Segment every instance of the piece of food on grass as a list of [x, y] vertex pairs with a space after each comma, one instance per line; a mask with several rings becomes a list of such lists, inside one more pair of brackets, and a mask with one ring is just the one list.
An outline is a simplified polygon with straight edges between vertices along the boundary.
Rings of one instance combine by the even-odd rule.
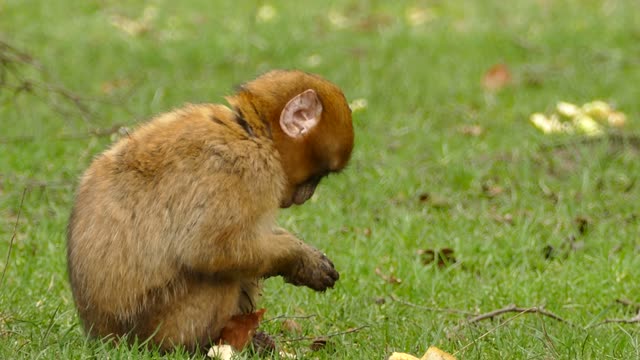
[[452, 355], [448, 353], [443, 351], [436, 347], [433, 346], [429, 347], [427, 351], [420, 360], [456, 360], [456, 358]]
[[445, 352], [434, 346], [430, 346], [427, 351], [422, 357], [423, 358], [418, 358], [410, 354], [394, 352], [387, 360], [457, 360], [454, 356], [446, 352]]
[[235, 352], [231, 346], [229, 345], [215, 345], [217, 346], [212, 346], [207, 354], [208, 357], [218, 360], [230, 360], [234, 357]]

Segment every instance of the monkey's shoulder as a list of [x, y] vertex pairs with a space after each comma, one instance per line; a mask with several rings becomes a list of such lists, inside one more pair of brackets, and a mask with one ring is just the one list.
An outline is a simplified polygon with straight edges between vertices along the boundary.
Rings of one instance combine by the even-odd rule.
[[158, 116], [138, 128], [126, 137], [122, 139], [103, 155], [121, 171], [134, 170], [137, 174], [155, 177], [163, 173], [196, 173], [209, 172], [232, 173], [244, 176], [274, 177], [281, 176], [282, 170], [278, 154], [270, 138], [254, 132], [252, 127], [235, 112], [223, 105], [209, 104], [189, 105]]

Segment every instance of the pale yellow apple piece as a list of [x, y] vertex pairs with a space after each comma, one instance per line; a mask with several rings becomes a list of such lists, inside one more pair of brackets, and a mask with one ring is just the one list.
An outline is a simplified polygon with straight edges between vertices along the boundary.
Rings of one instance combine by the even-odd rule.
[[420, 360], [456, 360], [456, 358], [452, 355], [434, 346], [431, 346]]
[[388, 359], [389, 360], [420, 360], [420, 359], [410, 354], [394, 352]]

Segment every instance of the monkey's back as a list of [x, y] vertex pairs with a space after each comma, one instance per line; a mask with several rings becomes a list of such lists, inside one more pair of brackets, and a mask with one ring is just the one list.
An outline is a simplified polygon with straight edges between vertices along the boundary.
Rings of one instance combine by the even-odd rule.
[[230, 244], [223, 239], [239, 234], [252, 234], [262, 230], [247, 228], [271, 224], [286, 181], [277, 154], [269, 137], [255, 131], [237, 114], [222, 105], [190, 105], [184, 108], [163, 115], [142, 126], [96, 158], [81, 179], [68, 228], [68, 268], [74, 297], [85, 326], [99, 326], [94, 320], [104, 315], [125, 323], [145, 309], [149, 303], [178, 295], [185, 285], [185, 274], [198, 271], [200, 249]]

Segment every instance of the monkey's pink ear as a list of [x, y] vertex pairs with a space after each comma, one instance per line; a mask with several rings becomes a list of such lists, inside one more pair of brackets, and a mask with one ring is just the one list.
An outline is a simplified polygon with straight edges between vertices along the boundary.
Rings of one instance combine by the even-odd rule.
[[292, 98], [285, 106], [280, 117], [280, 125], [285, 134], [293, 138], [301, 138], [309, 131], [316, 126], [320, 118], [323, 109], [319, 99], [315, 91], [310, 88]]

